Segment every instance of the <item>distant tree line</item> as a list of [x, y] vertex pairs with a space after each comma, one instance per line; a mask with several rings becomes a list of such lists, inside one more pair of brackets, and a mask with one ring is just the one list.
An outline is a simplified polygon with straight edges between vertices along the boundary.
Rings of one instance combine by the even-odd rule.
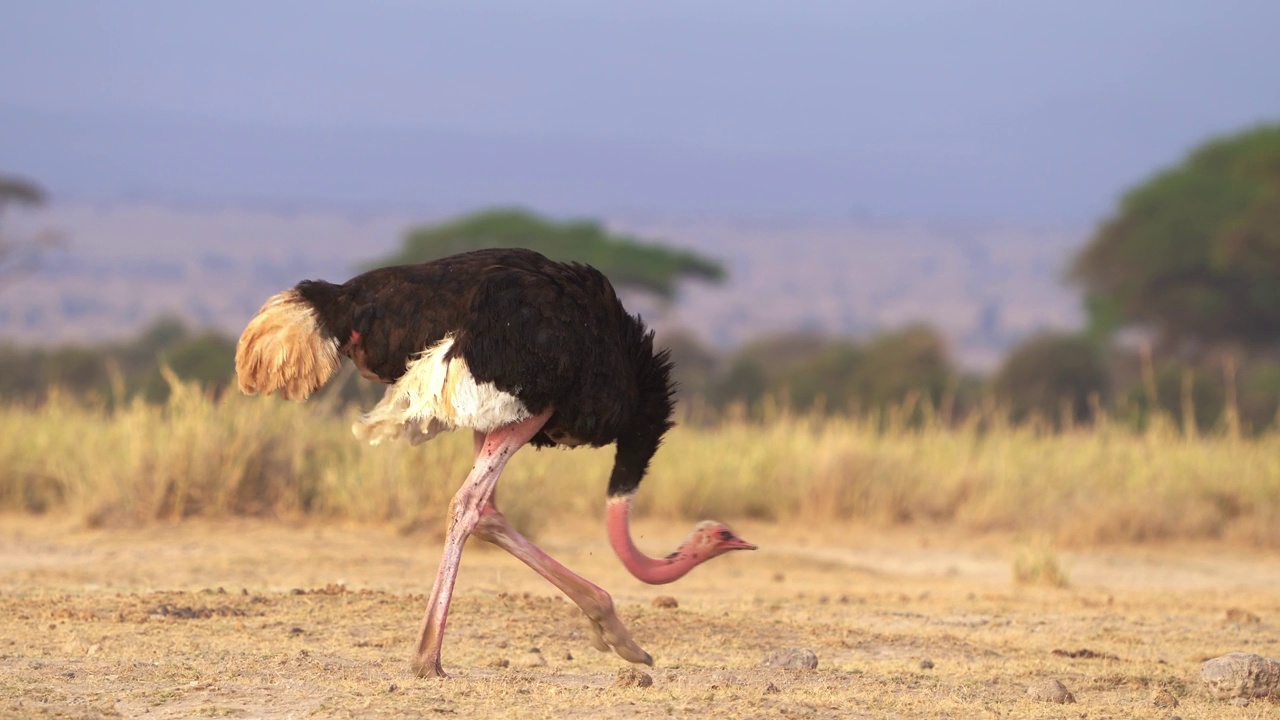
[[9, 402], [42, 403], [54, 392], [65, 392], [106, 402], [115, 402], [137, 398], [160, 403], [168, 397], [169, 387], [161, 372], [161, 366], [169, 367], [178, 377], [199, 381], [214, 392], [221, 392], [231, 383], [234, 370], [234, 340], [218, 332], [193, 332], [177, 319], [161, 319], [132, 340], [90, 345], [68, 345], [55, 348], [25, 348], [0, 345], [0, 397]]
[[[960, 370], [949, 355], [944, 338], [930, 326], [916, 325], [859, 339], [831, 337], [810, 333], [785, 333], [763, 336], [728, 353], [717, 353], [685, 333], [668, 334], [658, 340], [673, 352], [680, 399], [710, 421], [729, 412], [761, 417], [783, 407], [799, 412], [887, 417], [897, 412], [905, 422], [918, 422], [928, 416], [953, 424], [991, 411], [1012, 422], [1037, 422], [1048, 428], [1091, 424], [1103, 413], [1110, 421], [1144, 427], [1156, 411], [1203, 432], [1235, 422], [1245, 433], [1274, 426], [1280, 406], [1280, 361], [1254, 357], [1235, 366], [1151, 357], [1140, 350], [1108, 349], [1081, 335], [1041, 335], [1014, 349], [996, 372], [986, 377]], [[107, 404], [125, 401], [163, 402], [170, 393], [161, 366], [181, 379], [196, 381], [217, 395], [234, 388], [234, 339], [214, 331], [194, 332], [175, 320], [165, 318], [127, 342], [40, 348], [0, 347], [0, 401], [40, 404], [57, 391]], [[370, 406], [384, 389], [347, 370], [323, 391], [339, 402]]]

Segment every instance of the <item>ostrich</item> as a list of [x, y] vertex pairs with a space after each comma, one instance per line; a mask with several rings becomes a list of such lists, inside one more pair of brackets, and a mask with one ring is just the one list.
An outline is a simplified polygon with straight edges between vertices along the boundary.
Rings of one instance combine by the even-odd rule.
[[416, 445], [447, 429], [472, 428], [477, 459], [449, 506], [444, 550], [430, 595], [412, 665], [418, 677], [446, 677], [441, 665], [443, 634], [465, 540], [473, 533], [511, 553], [567, 595], [591, 622], [593, 646], [634, 663], [653, 663], [616, 615], [610, 594], [564, 567], [515, 530], [496, 507], [496, 483], [507, 461], [525, 443], [538, 447], [616, 444], [616, 457], [607, 487], [606, 520], [609, 542], [625, 567], [642, 582], [660, 584], [675, 581], [699, 564], [730, 551], [756, 549], [721, 522], [702, 521], [675, 551], [662, 559], [645, 556], [633, 542], [628, 524], [632, 499], [665, 432], [673, 426], [671, 366], [667, 351], [654, 352], [653, 335], [638, 318], [627, 313], [604, 274], [586, 265], [556, 262], [525, 249], [488, 249], [464, 253], [421, 264], [379, 268], [340, 284], [308, 280], [268, 299], [240, 336], [235, 357], [240, 391], [303, 400], [327, 382], [346, 355], [364, 377], [390, 385], [381, 401], [352, 426], [355, 436], [372, 444], [403, 436]]

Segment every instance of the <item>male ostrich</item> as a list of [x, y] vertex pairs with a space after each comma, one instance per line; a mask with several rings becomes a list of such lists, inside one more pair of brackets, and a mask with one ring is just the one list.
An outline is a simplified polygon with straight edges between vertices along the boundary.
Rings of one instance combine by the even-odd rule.
[[495, 505], [496, 482], [507, 461], [526, 442], [538, 446], [618, 445], [608, 486], [606, 512], [609, 543], [633, 576], [652, 585], [674, 581], [702, 562], [732, 550], [756, 548], [719, 522], [701, 522], [675, 552], [661, 559], [646, 556], [633, 543], [628, 525], [631, 501], [665, 432], [674, 424], [668, 352], [654, 352], [652, 332], [624, 309], [607, 279], [591, 266], [554, 262], [531, 250], [491, 249], [465, 253], [422, 264], [379, 268], [340, 284], [308, 280], [270, 298], [242, 333], [235, 356], [239, 387], [246, 394], [278, 392], [287, 399], [303, 400], [329, 380], [346, 355], [366, 378], [390, 384], [383, 399], [352, 428], [356, 436], [373, 444], [405, 435], [414, 445], [456, 427], [473, 429], [477, 461], [450, 504], [444, 551], [429, 599], [413, 663], [418, 676], [445, 676], [440, 663], [443, 634], [463, 547], [472, 532], [510, 552], [566, 594], [591, 620], [594, 646], [634, 662], [652, 664], [651, 656], [634, 642], [605, 591], [565, 568], [513, 529]]

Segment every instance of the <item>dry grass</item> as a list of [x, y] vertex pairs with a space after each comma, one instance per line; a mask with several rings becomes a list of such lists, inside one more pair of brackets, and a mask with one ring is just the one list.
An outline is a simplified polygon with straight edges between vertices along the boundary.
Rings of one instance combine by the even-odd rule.
[[[1229, 434], [1185, 436], [1170, 423], [1157, 422], [1141, 433], [1106, 426], [1054, 434], [1027, 427], [929, 424], [915, 429], [856, 418], [823, 419], [780, 413], [765, 423], [731, 418], [709, 428], [686, 423], [671, 433], [637, 499], [640, 514], [660, 518], [826, 522], [855, 520], [878, 528], [904, 524], [946, 524], [972, 533], [1000, 532], [1042, 536], [1059, 547], [1170, 539], [1213, 539], [1280, 548], [1280, 433], [1244, 439]], [[472, 462], [469, 434], [453, 433], [416, 448], [400, 442], [373, 448], [359, 444], [348, 430], [356, 413], [340, 415], [323, 402], [304, 404], [232, 396], [215, 401], [192, 386], [178, 385], [166, 407], [131, 404], [110, 411], [59, 397], [39, 408], [0, 407], [0, 509], [28, 512], [68, 511], [91, 525], [117, 526], [193, 516], [313, 517], [395, 523], [407, 528], [437, 520]], [[505, 472], [499, 495], [503, 510], [528, 532], [557, 515], [599, 513], [613, 450], [523, 451]]]
[[1051, 543], [1042, 539], [1022, 543], [1016, 548], [1012, 565], [1014, 582], [1024, 585], [1042, 585], [1051, 587], [1066, 588], [1069, 584], [1068, 574], [1063, 567], [1058, 555], [1053, 549]]

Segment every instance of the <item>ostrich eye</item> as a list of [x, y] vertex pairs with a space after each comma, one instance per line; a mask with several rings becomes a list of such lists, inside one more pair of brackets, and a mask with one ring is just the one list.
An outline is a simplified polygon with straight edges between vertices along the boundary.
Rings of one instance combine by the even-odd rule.
[[726, 530], [721, 530], [718, 534], [719, 539], [724, 540], [728, 540], [733, 539], [733, 535], [730, 531]]

